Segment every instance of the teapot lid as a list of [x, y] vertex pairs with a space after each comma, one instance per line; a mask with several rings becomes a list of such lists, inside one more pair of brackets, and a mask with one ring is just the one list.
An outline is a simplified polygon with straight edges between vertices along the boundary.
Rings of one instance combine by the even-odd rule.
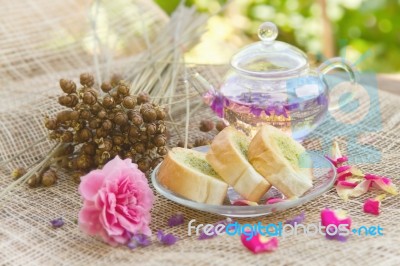
[[308, 68], [308, 60], [306, 54], [298, 48], [287, 43], [275, 40], [278, 35], [278, 30], [275, 24], [271, 22], [265, 22], [259, 26], [258, 35], [261, 41], [248, 45], [233, 56], [231, 62], [232, 67], [237, 71], [243, 74], [259, 77], [282, 77], [295, 75]]

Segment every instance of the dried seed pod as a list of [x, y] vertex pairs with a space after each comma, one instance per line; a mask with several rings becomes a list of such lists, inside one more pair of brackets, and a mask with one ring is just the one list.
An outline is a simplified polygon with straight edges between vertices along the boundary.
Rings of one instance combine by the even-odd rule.
[[194, 147], [204, 146], [206, 145], [210, 145], [212, 140], [205, 138], [199, 138], [197, 139], [196, 139], [194, 143]]
[[129, 94], [129, 89], [127, 85], [123, 83], [120, 83], [118, 86], [117, 91], [119, 95], [124, 96], [125, 96]]
[[93, 161], [91, 157], [87, 155], [83, 154], [82, 154], [80, 155], [79, 155], [76, 162], [77, 166], [78, 169], [83, 170], [88, 170], [92, 167], [93, 163]]
[[96, 137], [101, 138], [103, 138], [108, 136], [108, 131], [101, 127], [101, 128], [96, 129]]
[[84, 86], [90, 87], [94, 85], [94, 76], [92, 74], [88, 73], [82, 73], [80, 76], [80, 84]]
[[51, 119], [47, 117], [45, 119], [45, 127], [50, 130], [55, 130], [57, 127], [57, 121], [55, 119]]
[[153, 135], [157, 132], [157, 128], [156, 124], [152, 123], [148, 124], [147, 123], [146, 130], [147, 134], [149, 135]]
[[91, 116], [91, 112], [88, 110], [84, 110], [86, 109], [80, 111], [80, 119], [87, 120], [89, 120]]
[[108, 82], [103, 82], [101, 85], [101, 90], [106, 93], [107, 93], [112, 90], [112, 87], [110, 83]]
[[140, 92], [137, 96], [137, 103], [140, 104], [148, 103], [150, 101], [150, 97], [148, 93], [144, 92]]
[[139, 139], [139, 140], [143, 142], [147, 142], [149, 139], [148, 135], [143, 133], [144, 134], [140, 134]]
[[121, 135], [114, 135], [113, 138], [113, 143], [116, 145], [120, 145], [124, 143], [125, 138]]
[[[177, 147], [182, 147], [183, 149], [184, 145], [184, 141], [180, 141], [177, 143]], [[193, 148], [193, 144], [191, 143], [187, 143], [187, 147], [188, 149], [192, 149]]]
[[137, 100], [132, 96], [127, 96], [123, 98], [122, 104], [123, 106], [128, 109], [133, 109], [135, 106], [137, 102]]
[[149, 108], [143, 107], [145, 108], [141, 108], [141, 112], [143, 120], [148, 123], [154, 122], [157, 118], [157, 114], [155, 109], [151, 107]]
[[45, 172], [44, 172], [42, 176], [41, 183], [43, 185], [46, 187], [50, 187], [50, 186], [54, 185], [57, 179], [57, 176], [55, 171], [53, 170], [49, 170]]
[[134, 144], [133, 147], [133, 148], [136, 152], [141, 154], [145, 152], [146, 150], [146, 145], [145, 147], [144, 143], [140, 142], [138, 142]]
[[76, 183], [80, 183], [81, 179], [81, 177], [85, 175], [85, 172], [81, 171], [77, 171], [73, 172], [71, 176]]
[[155, 136], [153, 140], [154, 145], [157, 147], [165, 146], [166, 144], [166, 139], [165, 135], [161, 134], [159, 134]]
[[40, 183], [40, 181], [41, 177], [37, 174], [33, 174], [28, 180], [27, 183], [29, 187], [33, 188], [37, 187]]
[[76, 84], [71, 80], [64, 79], [60, 79], [59, 83], [61, 88], [63, 91], [64, 92], [68, 94], [75, 93], [76, 91]]
[[70, 120], [70, 115], [71, 111], [64, 110], [66, 111], [61, 111], [56, 115], [56, 119], [57, 123], [64, 123], [69, 120]]
[[92, 135], [92, 134], [91, 130], [87, 128], [84, 128], [80, 130], [77, 133], [77, 141], [82, 143], [85, 142], [89, 141], [91, 139]]
[[162, 134], [166, 132], [166, 127], [162, 121], [157, 121], [157, 133]]
[[119, 127], [121, 133], [127, 133], [129, 131], [130, 125], [128, 122], [127, 124], [121, 125]]
[[164, 109], [162, 108], [157, 108], [156, 111], [157, 116], [157, 120], [164, 120], [166, 116], [166, 113]]
[[21, 167], [18, 167], [14, 169], [11, 174], [11, 177], [16, 180], [17, 179], [21, 177], [27, 173], [25, 172], [27, 172], [25, 168]]
[[97, 144], [93, 142], [87, 142], [82, 145], [81, 150], [82, 152], [88, 155], [92, 155], [91, 156], [95, 155], [97, 146]]
[[208, 132], [212, 130], [214, 127], [214, 122], [210, 120], [202, 120], [199, 127], [200, 131], [204, 132]]
[[117, 113], [116, 113], [113, 120], [115, 124], [119, 125], [123, 125], [127, 123], [128, 122], [128, 118], [126, 114], [123, 112], [119, 112]]
[[90, 105], [94, 105], [97, 101], [96, 95], [95, 97], [91, 92], [86, 91], [83, 95], [83, 102], [86, 104]]
[[103, 109], [101, 110], [97, 113], [97, 117], [100, 119], [103, 119], [107, 117], [107, 113], [106, 110]]
[[58, 103], [63, 106], [69, 107], [73, 100], [71, 96], [70, 98], [70, 95], [63, 95], [58, 98]]
[[117, 86], [122, 79], [122, 76], [118, 74], [113, 74], [111, 77], [110, 82], [113, 87]]
[[75, 150], [75, 146], [71, 144], [66, 146], [65, 147], [61, 153], [61, 155], [69, 155], [73, 154], [74, 150]]
[[139, 170], [140, 170], [145, 173], [146, 172], [149, 170], [150, 170], [151, 166], [151, 160], [147, 158], [142, 158], [138, 160], [137, 163]]
[[106, 119], [107, 120], [104, 120], [102, 124], [102, 128], [107, 131], [108, 131], [112, 129], [113, 129], [113, 124], [110, 120]]
[[60, 140], [65, 143], [69, 143], [73, 142], [73, 133], [70, 131], [65, 131], [61, 136]]
[[80, 114], [79, 112], [74, 110], [75, 111], [71, 111], [70, 115], [68, 116], [70, 116], [70, 120], [72, 121], [76, 121], [79, 120]]
[[168, 149], [164, 146], [157, 148], [157, 153], [162, 156], [167, 155], [168, 153]]
[[102, 151], [111, 151], [112, 147], [113, 147], [113, 143], [112, 140], [107, 138], [108, 139], [102, 139], [104, 140], [100, 142], [98, 146]]
[[221, 120], [216, 123], [216, 128], [218, 131], [222, 131], [226, 126], [227, 128], [227, 126], [224, 121]]
[[102, 105], [106, 108], [110, 109], [114, 107], [115, 105], [115, 101], [113, 97], [109, 95], [105, 95], [107, 96], [104, 96], [102, 103]]
[[101, 120], [97, 118], [94, 118], [90, 120], [89, 123], [89, 127], [92, 129], [98, 129], [102, 124]]
[[134, 138], [138, 138], [140, 136], [140, 132], [139, 128], [134, 125], [130, 126], [128, 134], [129, 137]]
[[96, 103], [90, 107], [90, 110], [92, 114], [97, 115], [98, 113], [99, 112], [104, 109], [99, 103]]
[[136, 113], [136, 114], [131, 117], [130, 120], [134, 125], [139, 126], [143, 123], [143, 119], [141, 115]]

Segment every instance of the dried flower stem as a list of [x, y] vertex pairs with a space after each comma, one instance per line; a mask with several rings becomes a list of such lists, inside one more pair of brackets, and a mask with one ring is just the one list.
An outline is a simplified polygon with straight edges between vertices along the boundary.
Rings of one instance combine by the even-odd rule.
[[53, 156], [60, 152], [60, 149], [63, 145], [63, 143], [58, 143], [49, 151], [48, 155], [35, 166], [28, 171], [28, 172], [8, 186], [0, 192], [0, 199], [4, 199], [8, 192], [9, 192], [16, 187], [23, 184], [27, 182], [30, 177], [34, 174], [40, 174], [43, 170], [44, 169], [51, 164], [51, 159], [52, 161]]

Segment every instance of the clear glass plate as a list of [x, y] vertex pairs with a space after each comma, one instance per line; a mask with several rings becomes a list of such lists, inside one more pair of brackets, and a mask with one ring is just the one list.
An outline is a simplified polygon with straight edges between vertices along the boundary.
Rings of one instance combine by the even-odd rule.
[[[307, 152], [309, 153], [313, 163], [313, 173], [315, 178], [313, 181], [313, 187], [311, 188], [299, 198], [284, 201], [271, 204], [265, 204], [265, 201], [269, 198], [280, 198], [285, 199], [285, 196], [273, 186], [258, 202], [259, 206], [242, 206], [232, 205], [232, 202], [242, 199], [239, 194], [234, 191], [232, 187], [228, 187], [228, 192], [222, 205], [214, 205], [195, 202], [176, 194], [165, 187], [158, 180], [157, 175], [160, 164], [155, 168], [151, 175], [153, 185], [158, 192], [165, 197], [170, 200], [187, 207], [198, 210], [230, 217], [254, 217], [266, 215], [275, 212], [284, 210], [301, 205], [314, 199], [324, 193], [332, 187], [336, 178], [336, 169], [328, 159], [314, 152]], [[195, 149], [205, 153], [208, 149], [208, 146], [203, 146]]]

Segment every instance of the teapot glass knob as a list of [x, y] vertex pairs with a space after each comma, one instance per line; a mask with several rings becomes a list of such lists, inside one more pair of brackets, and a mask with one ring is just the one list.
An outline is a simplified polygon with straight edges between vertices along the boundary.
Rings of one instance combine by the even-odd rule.
[[278, 35], [278, 29], [276, 25], [274, 23], [270, 22], [265, 22], [261, 24], [258, 29], [258, 35], [261, 41], [266, 44], [272, 43], [276, 38]]

